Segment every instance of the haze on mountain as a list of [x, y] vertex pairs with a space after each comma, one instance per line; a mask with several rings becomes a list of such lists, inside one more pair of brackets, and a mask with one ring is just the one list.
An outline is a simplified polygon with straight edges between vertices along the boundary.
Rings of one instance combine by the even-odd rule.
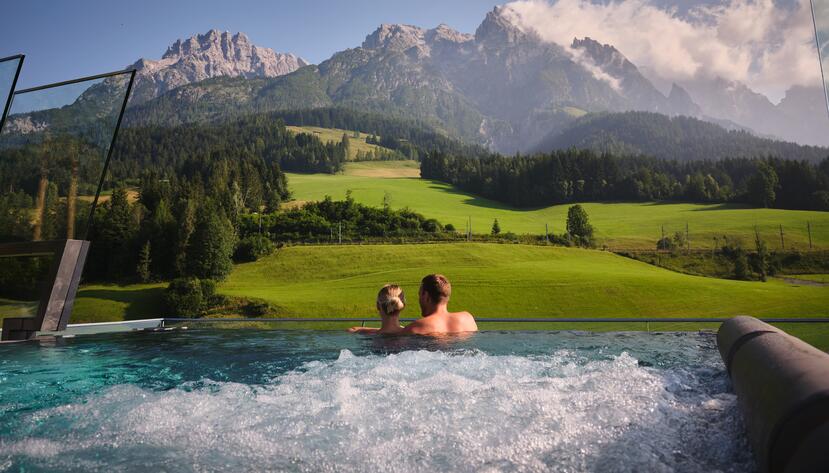
[[565, 131], [574, 120], [591, 113], [638, 111], [699, 118], [733, 130], [749, 131], [763, 136], [809, 144], [829, 145], [829, 120], [808, 88], [793, 88], [778, 106], [741, 83], [721, 80], [673, 83], [664, 94], [620, 50], [587, 37], [575, 38], [567, 47], [545, 40], [533, 30], [518, 25], [508, 7], [495, 7], [472, 35], [458, 32], [443, 24], [431, 30], [409, 25], [384, 24], [368, 36], [361, 46], [339, 52], [318, 65], [310, 65], [293, 55], [251, 45], [245, 36], [213, 31], [173, 44], [160, 61], [142, 60], [136, 63], [140, 75], [128, 121], [132, 124], [173, 124], [219, 119], [244, 113], [334, 107], [344, 107], [425, 121], [437, 129], [468, 142], [483, 144], [495, 151], [509, 153], [537, 150], [542, 143], [556, 143], [550, 136]]

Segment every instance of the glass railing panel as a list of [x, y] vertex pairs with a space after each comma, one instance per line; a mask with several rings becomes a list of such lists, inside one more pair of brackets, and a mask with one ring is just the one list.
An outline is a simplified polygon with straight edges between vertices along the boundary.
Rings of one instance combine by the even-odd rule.
[[98, 201], [99, 187], [105, 172], [110, 150], [122, 116], [133, 75], [130, 71], [15, 92], [5, 126], [0, 134], [0, 242], [69, 239], [85, 239], [92, 213]]

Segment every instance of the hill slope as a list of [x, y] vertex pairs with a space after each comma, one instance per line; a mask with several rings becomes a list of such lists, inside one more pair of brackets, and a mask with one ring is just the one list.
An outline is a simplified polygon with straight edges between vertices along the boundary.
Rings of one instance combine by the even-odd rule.
[[554, 131], [537, 146], [535, 151], [546, 152], [556, 149], [578, 148], [624, 155], [646, 155], [683, 161], [706, 159], [716, 160], [731, 157], [765, 157], [770, 156], [791, 159], [804, 159], [816, 162], [829, 156], [829, 149], [761, 138], [744, 131], [728, 130], [715, 124], [684, 116], [670, 117], [660, 114], [644, 112], [624, 112], [619, 113], [590, 114], [576, 120], [562, 131]]

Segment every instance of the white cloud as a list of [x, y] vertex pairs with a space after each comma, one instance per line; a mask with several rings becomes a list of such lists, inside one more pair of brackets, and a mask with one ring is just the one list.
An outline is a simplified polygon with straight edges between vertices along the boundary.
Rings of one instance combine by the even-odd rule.
[[741, 81], [777, 101], [791, 85], [820, 85], [820, 70], [817, 58], [809, 0], [798, 0], [794, 6], [775, 5], [774, 0], [727, 0], [719, 5], [703, 5], [693, 8], [685, 15], [678, 14], [675, 9], [660, 8], [648, 0], [611, 0], [605, 3], [593, 3], [588, 0], [519, 0], [507, 4], [505, 11], [523, 28], [535, 30], [543, 39], [569, 47], [574, 38], [590, 37], [598, 41], [613, 45], [637, 65], [656, 72], [665, 79], [679, 82], [702, 77], [719, 77]]

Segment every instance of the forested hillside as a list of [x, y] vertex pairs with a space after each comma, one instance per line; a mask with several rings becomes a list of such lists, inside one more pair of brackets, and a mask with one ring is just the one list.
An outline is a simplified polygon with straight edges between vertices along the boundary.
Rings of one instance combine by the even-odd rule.
[[715, 124], [684, 116], [672, 117], [655, 113], [641, 112], [591, 114], [578, 119], [562, 131], [553, 132], [535, 148], [540, 152], [570, 148], [589, 149], [599, 153], [605, 152], [620, 155], [645, 155], [681, 161], [704, 160], [716, 160], [728, 158], [755, 157], [769, 157], [817, 162], [829, 156], [829, 149], [758, 137], [745, 131], [729, 130]]
[[532, 156], [503, 157], [499, 156], [478, 159], [433, 152], [421, 160], [421, 177], [445, 181], [467, 191], [520, 207], [541, 206], [571, 202], [598, 201], [640, 201], [663, 200], [698, 202], [743, 202], [762, 207], [797, 209], [829, 210], [829, 157], [818, 164], [776, 158], [758, 159], [740, 158], [687, 162], [640, 156], [617, 156], [609, 153], [599, 154], [589, 150], [570, 149]]

